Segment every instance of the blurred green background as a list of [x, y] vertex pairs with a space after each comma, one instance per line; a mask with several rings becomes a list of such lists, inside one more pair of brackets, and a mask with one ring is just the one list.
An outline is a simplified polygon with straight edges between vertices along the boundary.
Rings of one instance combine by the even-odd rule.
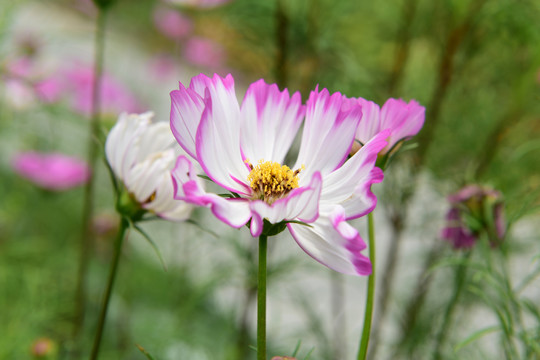
[[[391, 0], [382, 2], [313, 0], [273, 1], [234, 0], [211, 7], [189, 6], [180, 1], [117, 0], [107, 14], [104, 69], [134, 98], [140, 111], [153, 110], [161, 121], [169, 121], [169, 92], [199, 73], [233, 73], [239, 95], [252, 82], [261, 78], [302, 94], [304, 100], [316, 85], [354, 97], [364, 97], [382, 105], [388, 97], [415, 99], [427, 108], [424, 129], [390, 166], [383, 185], [377, 186], [380, 270], [384, 270], [386, 252], [395, 236], [395, 216], [405, 223], [405, 243], [397, 254], [404, 278], [389, 299], [392, 317], [387, 316], [377, 359], [401, 357], [395, 353], [402, 310], [430, 247], [439, 242], [438, 232], [443, 223], [445, 196], [467, 183], [485, 183], [503, 192], [511, 230], [504, 255], [517, 281], [531, 272], [533, 255], [539, 254], [538, 215], [540, 196], [540, 2], [534, 0]], [[33, 85], [77, 66], [93, 66], [96, 10], [90, 1], [52, 1], [8, 0], [0, 3], [0, 307], [0, 359], [31, 359], [33, 342], [42, 337], [50, 338], [58, 348], [49, 358], [83, 358], [72, 338], [82, 210], [83, 188], [58, 193], [41, 189], [14, 173], [10, 162], [19, 151], [54, 151], [85, 158], [89, 116], [79, 111], [67, 96], [46, 102], [37, 95]], [[245, 230], [230, 230], [199, 208], [193, 218], [201, 225], [158, 222], [143, 225], [160, 247], [168, 271], [142, 237], [132, 233], [126, 243], [107, 324], [101, 359], [145, 359], [135, 344], [141, 345], [156, 359], [252, 359], [254, 340], [254, 243]], [[333, 275], [306, 257], [286, 236], [278, 238], [270, 260], [269, 297], [269, 342], [272, 355], [290, 355], [301, 339], [298, 359], [353, 359], [361, 330], [365, 280]], [[106, 227], [96, 226], [96, 238], [89, 256], [88, 297], [81, 345], [84, 354], [89, 350], [115, 235], [114, 195], [102, 160], [97, 170], [96, 214]], [[418, 328], [417, 358], [431, 358], [427, 349], [433, 338], [429, 321], [440, 321], [442, 302], [426, 301], [423, 327]], [[449, 349], [447, 358], [466, 359], [490, 358], [490, 343], [477, 342], [456, 352]], [[113, 107], [104, 112], [104, 131], [112, 126], [121, 109]], [[22, 59], [30, 60], [32, 69], [22, 75], [13, 72], [13, 65]], [[447, 288], [453, 281], [441, 271], [436, 278], [435, 289]], [[534, 304], [540, 300], [540, 289], [536, 283], [526, 299]], [[457, 341], [481, 326], [474, 323], [471, 330], [454, 333]], [[331, 290], [319, 297], [321, 283]], [[470, 294], [465, 309], [477, 300]], [[458, 256], [445, 248], [444, 257]], [[363, 221], [356, 223], [365, 235]]]

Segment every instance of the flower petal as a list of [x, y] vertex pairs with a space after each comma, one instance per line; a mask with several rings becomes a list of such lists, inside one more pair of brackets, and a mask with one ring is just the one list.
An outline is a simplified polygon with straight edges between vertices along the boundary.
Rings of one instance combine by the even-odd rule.
[[370, 212], [375, 208], [377, 200], [376, 196], [371, 191], [371, 185], [382, 181], [383, 177], [383, 173], [379, 168], [375, 167], [378, 152], [385, 147], [387, 143], [385, 140], [389, 134], [389, 130], [385, 130], [366, 143], [357, 153], [348, 160], [337, 170], [323, 177], [323, 189], [321, 195], [321, 203], [336, 204], [340, 204], [345, 210], [346, 215], [348, 219], [356, 218], [365, 215]]
[[358, 98], [357, 101], [361, 106], [362, 110], [362, 118], [359, 123], [356, 132], [356, 139], [361, 142], [362, 145], [366, 144], [369, 140], [382, 130], [380, 126], [380, 107], [375, 103], [371, 101], [366, 100], [362, 98]]
[[224, 79], [215, 75], [206, 90], [205, 106], [196, 136], [196, 144], [197, 158], [205, 173], [214, 181], [227, 190], [240, 194], [249, 195], [252, 191], [246, 182], [249, 171], [242, 158], [240, 147], [240, 115], [239, 108], [234, 91], [234, 82], [232, 76], [228, 76]]
[[360, 253], [365, 249], [366, 245], [356, 230], [345, 221], [345, 214], [344, 209], [340, 206], [327, 206], [321, 206], [319, 218], [308, 226], [291, 223], [287, 225], [293, 237], [300, 247], [310, 256], [322, 264], [334, 270], [345, 274], [356, 275], [369, 275], [371, 272], [371, 264], [368, 258]]
[[250, 204], [251, 211], [253, 216], [250, 229], [253, 236], [260, 236], [262, 229], [263, 219], [267, 219], [270, 223], [275, 224], [285, 220], [299, 220], [308, 223], [315, 221], [318, 216], [319, 200], [322, 184], [322, 179], [320, 173], [316, 172], [313, 176], [309, 185], [304, 187], [297, 188], [290, 192], [285, 198], [277, 200], [271, 205], [259, 200], [252, 201]]
[[227, 199], [215, 194], [205, 192], [195, 171], [192, 164], [188, 158], [184, 156], [179, 156], [177, 160], [176, 165], [172, 172], [175, 199], [182, 200], [200, 206], [209, 207], [214, 215], [219, 219], [232, 227], [239, 228], [246, 224], [251, 217], [251, 213], [248, 200], [239, 198]]
[[319, 93], [317, 89], [312, 91], [307, 102], [306, 118], [303, 133], [301, 146], [295, 168], [305, 165], [304, 177], [310, 178], [315, 171], [320, 171], [323, 176], [339, 167], [347, 157], [355, 136], [355, 131], [362, 114], [360, 106], [355, 102], [348, 99], [339, 93], [329, 94], [328, 90], [324, 89]]
[[287, 88], [281, 93], [276, 84], [268, 85], [262, 79], [250, 85], [244, 98], [241, 109], [241, 140], [242, 154], [254, 164], [260, 160], [271, 161], [282, 163], [301, 124], [306, 109], [301, 103], [300, 93], [296, 92], [290, 97]]
[[412, 99], [409, 104], [400, 99], [393, 99], [391, 98], [386, 101], [381, 110], [381, 129], [391, 129], [392, 133], [390, 137], [387, 149], [391, 149], [395, 144], [401, 140], [409, 138], [417, 134], [423, 125], [425, 116], [425, 108]]
[[175, 90], [170, 93], [171, 99], [170, 125], [174, 136], [178, 142], [186, 152], [194, 158], [196, 158], [196, 153], [195, 140], [197, 129], [199, 125], [204, 107], [204, 103], [203, 98], [206, 85], [210, 80], [206, 75], [200, 74], [192, 79], [189, 88], [185, 88], [183, 84], [179, 84], [179, 90]]

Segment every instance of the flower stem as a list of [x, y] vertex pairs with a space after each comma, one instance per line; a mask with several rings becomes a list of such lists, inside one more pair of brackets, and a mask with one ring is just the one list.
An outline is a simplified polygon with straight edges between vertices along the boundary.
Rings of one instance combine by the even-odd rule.
[[266, 360], [266, 284], [267, 268], [266, 264], [267, 256], [267, 236], [262, 234], [259, 238], [259, 260], [258, 275], [257, 310], [257, 360]]
[[372, 213], [368, 213], [369, 254], [372, 265], [372, 272], [368, 279], [366, 304], [363, 329], [357, 360], [363, 360], [367, 358], [369, 340], [370, 336], [372, 319], [373, 309], [373, 304], [375, 288], [376, 261], [375, 256], [375, 233], [373, 217]]
[[91, 252], [91, 234], [90, 227], [94, 204], [94, 196], [97, 156], [98, 156], [98, 145], [97, 140], [99, 136], [100, 116], [100, 87], [102, 70], [103, 66], [106, 14], [106, 10], [102, 9], [98, 9], [98, 13], [96, 22], [94, 73], [92, 99], [92, 113], [91, 117], [87, 150], [87, 162], [90, 168], [90, 176], [84, 190], [84, 195], [82, 217], [82, 227], [77, 282], [75, 298], [76, 309], [75, 309], [74, 332], [74, 338], [78, 337], [83, 327], [86, 297], [86, 277], [88, 270], [88, 262]]
[[[438, 360], [442, 359], [441, 349], [444, 344], [447, 335], [448, 335], [454, 310], [457, 304], [463, 290], [465, 284], [466, 274], [468, 265], [468, 263], [460, 264], [456, 272], [455, 278], [454, 291], [453, 296], [448, 305], [445, 312], [442, 325], [439, 331], [436, 341], [434, 359]], [[471, 251], [468, 251], [463, 258], [466, 262], [468, 260], [471, 254]]]
[[124, 218], [122, 218], [120, 225], [119, 231], [116, 238], [114, 252], [109, 274], [106, 291], [104, 296], [94, 340], [94, 342], [90, 359], [93, 360], [97, 359], [107, 313], [109, 303], [116, 276], [118, 265], [126, 230], [130, 223]]

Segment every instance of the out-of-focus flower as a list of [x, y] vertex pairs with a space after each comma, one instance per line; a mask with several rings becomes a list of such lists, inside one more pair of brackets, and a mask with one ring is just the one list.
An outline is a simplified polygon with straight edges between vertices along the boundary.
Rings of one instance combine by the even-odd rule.
[[49, 78], [41, 81], [34, 85], [34, 88], [37, 95], [43, 102], [48, 103], [52, 103], [56, 102], [60, 99], [63, 90], [62, 86], [58, 80], [54, 78]]
[[176, 10], [159, 6], [155, 9], [153, 17], [156, 28], [164, 35], [174, 40], [178, 40], [184, 38], [190, 34], [193, 28], [193, 24], [190, 18], [182, 14], [177, 10]]
[[358, 97], [357, 101], [362, 107], [363, 116], [356, 131], [356, 139], [362, 145], [368, 141], [381, 131], [387, 129], [391, 132], [387, 140], [388, 144], [381, 152], [381, 156], [389, 153], [397, 144], [403, 140], [407, 140], [417, 134], [423, 126], [425, 117], [425, 108], [413, 99], [408, 103], [400, 99], [388, 99], [382, 107], [382, 110], [376, 103]]
[[23, 152], [16, 155], [12, 161], [12, 166], [16, 173], [43, 188], [48, 190], [59, 191], [65, 190], [84, 184], [88, 179], [91, 172], [85, 162], [79, 159], [58, 153]]
[[275, 356], [270, 360], [298, 360], [295, 357], [283, 356]]
[[[175, 197], [200, 206], [209, 207], [217, 218], [235, 228], [249, 225], [252, 236], [272, 235], [287, 227], [300, 247], [313, 258], [328, 267], [345, 274], [366, 275], [371, 273], [371, 262], [361, 252], [367, 247], [357, 231], [346, 221], [363, 216], [372, 211], [376, 204], [376, 197], [371, 191], [371, 184], [382, 181], [383, 173], [375, 164], [377, 154], [386, 144], [387, 131], [376, 136], [365, 144], [355, 155], [348, 159], [356, 127], [362, 115], [361, 106], [354, 104], [350, 106], [346, 98], [339, 93], [330, 94], [326, 89], [312, 91], [305, 108], [298, 92], [290, 96], [287, 90], [280, 91], [276, 85], [269, 85], [260, 80], [250, 85], [240, 107], [236, 98], [233, 76], [209, 78], [202, 74], [192, 79], [189, 89], [180, 84], [180, 89], [171, 92], [171, 127], [178, 142], [191, 157], [179, 156], [173, 174], [175, 185]], [[282, 163], [306, 115], [301, 146], [297, 160], [292, 169]], [[209, 193], [204, 190], [192, 162], [199, 163], [206, 176], [223, 189], [224, 194]]]
[[172, 4], [192, 7], [205, 8], [210, 8], [222, 5], [227, 3], [232, 0], [165, 0], [165, 2]]
[[152, 123], [153, 114], [149, 112], [140, 115], [134, 114], [129, 115], [125, 113], [121, 114], [116, 125], [112, 128], [106, 140], [105, 149], [107, 159], [116, 177], [121, 180], [124, 186], [118, 205], [120, 212], [135, 219], [148, 211], [166, 219], [177, 221], [185, 220], [189, 215], [193, 206], [183, 201], [173, 199], [174, 194], [171, 172], [180, 149], [174, 145], [175, 141], [168, 124], [164, 122]]
[[209, 39], [198, 37], [191, 37], [186, 43], [184, 49], [184, 58], [189, 62], [195, 65], [216, 69], [222, 66], [225, 58], [225, 52], [221, 45]]
[[[61, 83], [57, 84], [63, 89], [63, 94], [69, 98], [72, 105], [75, 110], [87, 116], [91, 114], [92, 106], [92, 96], [94, 81], [94, 71], [92, 67], [88, 66], [79, 66], [61, 73], [57, 75], [57, 79]], [[120, 83], [108, 74], [103, 74], [101, 81], [101, 92], [100, 101], [102, 112], [106, 114], [117, 116], [123, 111], [132, 112], [136, 112], [140, 110], [140, 106], [134, 96]]]
[[152, 58], [148, 64], [148, 70], [154, 77], [158, 79], [169, 80], [175, 73], [177, 69], [177, 64], [172, 57], [165, 55], [157, 55]]
[[34, 341], [31, 347], [31, 353], [35, 359], [41, 359], [54, 358], [57, 353], [57, 346], [55, 342], [49, 338], [43, 337], [44, 338], [39, 338]]
[[446, 216], [446, 224], [441, 233], [442, 238], [452, 243], [455, 248], [469, 248], [473, 246], [482, 232], [486, 232], [492, 245], [496, 245], [504, 238], [506, 231], [506, 226], [504, 216], [504, 205], [501, 194], [497, 191], [493, 189], [476, 185], [468, 185], [448, 197], [451, 207]]

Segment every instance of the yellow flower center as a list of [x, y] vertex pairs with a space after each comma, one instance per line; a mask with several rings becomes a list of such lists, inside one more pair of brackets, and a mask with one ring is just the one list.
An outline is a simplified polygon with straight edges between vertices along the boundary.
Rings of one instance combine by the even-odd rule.
[[292, 171], [288, 166], [275, 162], [260, 160], [257, 166], [253, 167], [247, 159], [246, 161], [251, 170], [248, 176], [248, 180], [253, 191], [253, 198], [262, 200], [270, 204], [274, 203], [277, 200], [284, 197], [292, 190], [298, 187], [298, 175], [303, 168]]

